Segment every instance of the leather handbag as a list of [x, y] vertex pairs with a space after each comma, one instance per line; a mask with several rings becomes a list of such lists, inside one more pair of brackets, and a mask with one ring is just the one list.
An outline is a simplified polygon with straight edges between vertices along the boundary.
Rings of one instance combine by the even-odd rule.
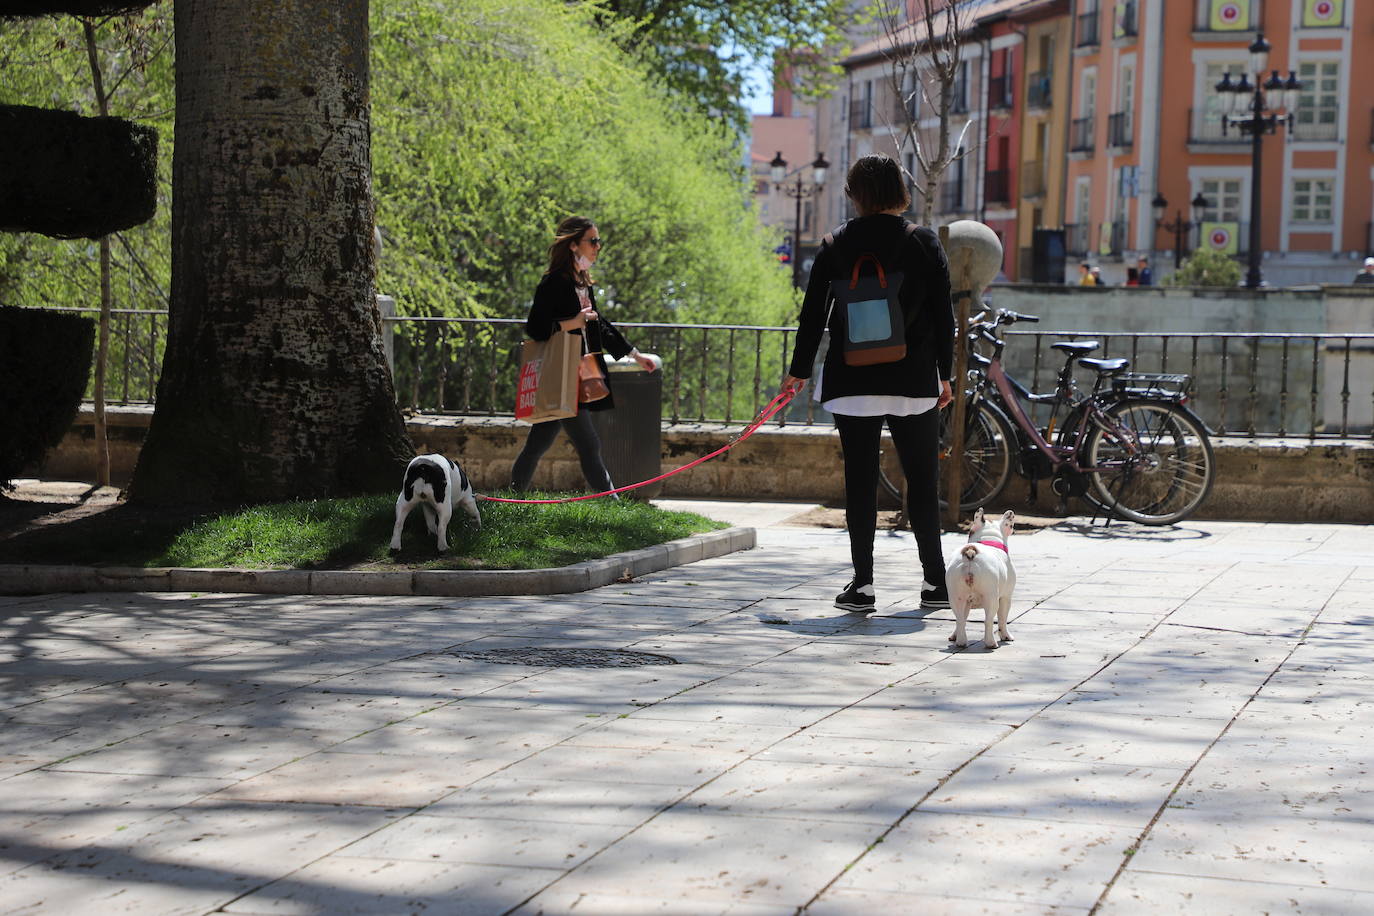
[[597, 359], [597, 354], [593, 352], [586, 352], [581, 358], [578, 367], [578, 403], [590, 403], [606, 398], [610, 393], [606, 378]]

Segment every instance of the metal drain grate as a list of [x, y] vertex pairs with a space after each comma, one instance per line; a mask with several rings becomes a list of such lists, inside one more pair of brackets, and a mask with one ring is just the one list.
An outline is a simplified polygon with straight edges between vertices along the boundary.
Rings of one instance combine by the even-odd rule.
[[443, 653], [459, 658], [490, 663], [544, 667], [615, 668], [680, 664], [674, 659], [667, 656], [635, 651], [608, 649], [568, 648], [557, 649], [524, 647], [493, 649], [480, 651], [454, 650]]

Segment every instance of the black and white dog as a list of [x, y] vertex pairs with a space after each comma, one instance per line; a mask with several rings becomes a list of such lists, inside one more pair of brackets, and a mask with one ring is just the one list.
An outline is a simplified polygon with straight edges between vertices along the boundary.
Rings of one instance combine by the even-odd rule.
[[402, 491], [396, 502], [396, 519], [390, 546], [392, 552], [400, 551], [401, 534], [406, 518], [417, 505], [422, 505], [428, 530], [437, 537], [437, 549], [441, 552], [448, 550], [446, 531], [456, 503], [461, 506], [481, 530], [481, 520], [471, 484], [463, 471], [457, 464], [441, 454], [430, 454], [416, 457], [410, 461], [405, 474]]

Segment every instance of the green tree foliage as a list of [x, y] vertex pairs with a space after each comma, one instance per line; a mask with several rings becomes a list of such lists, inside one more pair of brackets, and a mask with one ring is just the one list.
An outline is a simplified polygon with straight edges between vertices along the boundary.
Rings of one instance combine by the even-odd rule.
[[[618, 320], [787, 323], [794, 307], [787, 275], [769, 253], [776, 240], [758, 226], [741, 176], [740, 152], [715, 122], [679, 104], [644, 62], [623, 51], [631, 25], [598, 26], [593, 6], [546, 0], [372, 0], [373, 157], [377, 218], [386, 240], [377, 286], [397, 299], [402, 314], [521, 317], [544, 266], [554, 224], [574, 211], [596, 219], [608, 243], [595, 272], [606, 312]], [[169, 4], [164, 2], [137, 16], [101, 22], [102, 59], [109, 62], [115, 113], [154, 126], [160, 131], [160, 201], [154, 220], [114, 237], [115, 308], [166, 308], [170, 276], [169, 230], [174, 99]], [[0, 100], [95, 113], [79, 20], [59, 17], [0, 23]], [[18, 305], [98, 307], [96, 243], [0, 234], [0, 301]], [[135, 387], [161, 353], [129, 353]], [[116, 351], [111, 365], [122, 368], [126, 354]]]
[[774, 58], [780, 70], [791, 75], [794, 89], [802, 93], [823, 88], [837, 71], [810, 52], [793, 49], [835, 48], [843, 45], [842, 23], [855, 15], [850, 0], [783, 0], [602, 0], [594, 4], [600, 24], [613, 27], [610, 34], [619, 46], [640, 56], [676, 95], [712, 117], [721, 117], [741, 128], [748, 122], [738, 99], [746, 71], [754, 61]]
[[639, 63], [616, 49], [625, 28], [598, 29], [589, 7], [551, 2], [511, 4], [502, 0], [373, 0], [373, 131], [378, 220], [386, 240], [380, 269], [379, 288], [395, 296], [403, 313], [520, 317], [545, 266], [554, 224], [570, 213], [594, 218], [607, 242], [595, 273], [606, 312], [618, 319], [769, 323], [790, 320], [791, 296], [786, 276], [769, 253], [773, 240], [759, 227], [739, 175], [739, 152], [707, 118], [684, 112]]
[[1180, 267], [1168, 280], [1166, 285], [1178, 287], [1235, 287], [1240, 284], [1242, 277], [1241, 267], [1235, 259], [1229, 255], [1206, 248], [1200, 248], [1187, 258]]

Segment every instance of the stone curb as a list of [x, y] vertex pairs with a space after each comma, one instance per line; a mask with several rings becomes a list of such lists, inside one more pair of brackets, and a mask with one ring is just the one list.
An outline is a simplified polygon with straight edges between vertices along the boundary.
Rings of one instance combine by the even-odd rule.
[[753, 527], [734, 527], [564, 567], [527, 570], [420, 571], [276, 570], [109, 567], [0, 564], [0, 595], [25, 595], [64, 592], [187, 592], [318, 595], [423, 596], [455, 597], [558, 594], [585, 591], [628, 577], [634, 578], [681, 565], [756, 547], [758, 534]]

